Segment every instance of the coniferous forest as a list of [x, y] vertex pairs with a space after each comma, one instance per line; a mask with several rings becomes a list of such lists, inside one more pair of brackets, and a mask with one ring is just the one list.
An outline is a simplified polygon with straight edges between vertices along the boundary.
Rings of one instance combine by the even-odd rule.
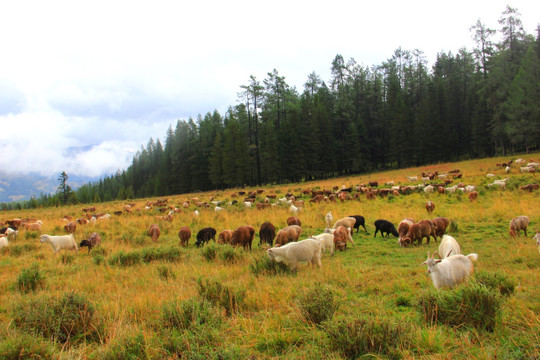
[[[71, 197], [72, 202], [88, 202], [165, 195], [241, 186], [293, 182], [388, 169], [498, 155], [509, 155], [537, 150], [540, 143], [540, 26], [535, 34], [525, 34], [517, 9], [507, 7], [500, 17], [498, 30], [487, 28], [480, 20], [470, 29], [475, 45], [472, 51], [462, 48], [456, 53], [440, 53], [430, 69], [421, 50], [396, 49], [391, 57], [380, 65], [364, 66], [339, 54], [331, 61], [331, 76], [326, 82], [315, 73], [308, 74], [303, 89], [292, 88], [275, 68], [263, 80], [252, 76], [239, 87], [239, 103], [231, 106], [224, 114], [215, 111], [180, 121], [166, 131], [165, 143], [152, 139], [138, 151], [127, 169], [97, 182], [81, 186]], [[41, 197], [47, 202], [50, 196]]]

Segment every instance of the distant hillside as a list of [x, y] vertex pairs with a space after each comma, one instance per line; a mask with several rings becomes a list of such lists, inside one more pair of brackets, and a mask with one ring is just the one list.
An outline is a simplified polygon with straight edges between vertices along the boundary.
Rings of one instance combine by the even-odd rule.
[[[28, 200], [33, 195], [37, 197], [42, 193], [47, 194], [55, 193], [58, 185], [58, 175], [49, 177], [44, 176], [37, 174], [10, 174], [0, 170], [0, 202], [7, 202], [24, 200]], [[95, 180], [95, 178], [74, 176], [69, 176], [68, 183], [73, 189], [77, 189], [81, 185]]]

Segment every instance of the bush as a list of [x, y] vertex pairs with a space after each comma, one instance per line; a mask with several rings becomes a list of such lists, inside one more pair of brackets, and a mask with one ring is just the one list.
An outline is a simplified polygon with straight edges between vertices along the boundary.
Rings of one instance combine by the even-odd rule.
[[314, 288], [305, 293], [298, 301], [302, 314], [306, 320], [318, 325], [320, 325], [323, 321], [330, 320], [340, 305], [334, 300], [334, 291], [327, 287], [323, 286], [320, 284], [316, 284]]
[[238, 312], [244, 303], [245, 293], [245, 289], [237, 289], [224, 285], [217, 281], [213, 281], [198, 279], [197, 282], [199, 295], [213, 304], [224, 308], [227, 316], [230, 316], [234, 313]]
[[164, 280], [173, 279], [177, 278], [175, 274], [169, 266], [158, 266], [157, 269], [159, 277]]
[[40, 232], [38, 231], [26, 231], [25, 236], [26, 239], [36, 239], [40, 236]]
[[253, 264], [252, 262], [249, 266], [250, 271], [256, 276], [261, 275], [278, 275], [282, 274], [291, 275], [295, 275], [297, 274], [288, 267], [288, 266], [281, 262], [277, 262], [270, 259], [265, 255], [259, 259], [255, 258]]
[[11, 245], [2, 249], [3, 250], [9, 253], [9, 255], [16, 257], [26, 254], [37, 249], [37, 246], [33, 243], [27, 243], [23, 244], [17, 244]]
[[224, 245], [221, 252], [220, 252], [219, 256], [222, 261], [227, 264], [233, 264], [238, 262], [243, 257], [242, 254], [235, 250], [236, 249], [229, 245]]
[[93, 306], [84, 296], [73, 293], [66, 293], [62, 298], [40, 297], [31, 299], [17, 304], [13, 310], [13, 321], [16, 327], [24, 331], [52, 339], [61, 343], [72, 342], [92, 334], [95, 328], [93, 320], [95, 310]]
[[135, 359], [139, 360], [153, 358], [148, 353], [148, 345], [142, 333], [139, 333], [135, 335], [124, 337], [114, 342], [106, 349], [101, 349], [93, 353], [90, 357], [90, 359], [108, 360], [125, 359]]
[[483, 285], [488, 288], [493, 290], [497, 290], [500, 294], [504, 296], [508, 296], [513, 294], [516, 286], [515, 280], [507, 277], [503, 272], [499, 271], [492, 273], [482, 270], [475, 273], [475, 279], [479, 284]]
[[136, 265], [141, 263], [142, 259], [140, 253], [136, 252], [130, 252], [126, 253], [122, 251], [121, 251], [109, 257], [109, 264], [111, 265], [126, 266], [131, 266]]
[[205, 247], [203, 247], [203, 249], [201, 251], [202, 256], [208, 261], [212, 261], [216, 259], [218, 250], [217, 246], [213, 245], [209, 245]]
[[17, 279], [17, 288], [20, 292], [27, 293], [44, 287], [45, 279], [39, 268], [38, 264], [34, 264], [30, 267], [22, 270]]
[[181, 257], [181, 253], [179, 249], [173, 246], [167, 247], [151, 247], [145, 248], [140, 251], [141, 257], [143, 262], [148, 263], [155, 261], [159, 261], [176, 262], [180, 261]]
[[34, 336], [22, 333], [18, 333], [13, 336], [8, 336], [0, 342], [0, 359], [5, 360], [43, 359], [44, 360], [53, 359], [52, 350], [50, 344], [43, 340]]
[[402, 325], [393, 323], [388, 319], [381, 317], [374, 318], [370, 317], [361, 317], [356, 319], [342, 318], [326, 323], [325, 328], [330, 339], [330, 347], [334, 350], [338, 351], [343, 354], [346, 358], [355, 359], [366, 354], [376, 354], [385, 355], [391, 358], [401, 358], [398, 350], [409, 347], [411, 342], [408, 328]]
[[429, 324], [439, 323], [459, 328], [466, 327], [472, 327], [483, 330], [492, 331], [495, 327], [497, 318], [501, 305], [501, 300], [499, 295], [486, 287], [476, 283], [471, 283], [452, 290], [442, 291], [430, 290], [420, 296], [418, 307], [423, 316], [425, 321]]
[[162, 317], [161, 317], [163, 326], [169, 329], [186, 330], [192, 330], [204, 325], [207, 325], [213, 328], [217, 328], [220, 327], [222, 320], [218, 314], [212, 307], [210, 303], [205, 300], [193, 299], [192, 299], [181, 302], [175, 301], [164, 304], [162, 310]]

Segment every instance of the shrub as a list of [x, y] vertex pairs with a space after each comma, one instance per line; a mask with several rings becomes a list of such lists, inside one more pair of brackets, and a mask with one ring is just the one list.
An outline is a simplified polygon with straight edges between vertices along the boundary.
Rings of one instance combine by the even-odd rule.
[[323, 321], [330, 320], [339, 306], [335, 299], [334, 291], [327, 287], [323, 286], [320, 284], [316, 284], [316, 286], [307, 292], [301, 297], [298, 300], [301, 311], [305, 319], [317, 325], [321, 324]]
[[204, 246], [201, 252], [203, 257], [208, 261], [212, 261], [216, 259], [218, 250], [217, 246], [213, 245], [209, 245], [205, 247]]
[[141, 263], [142, 259], [140, 253], [136, 252], [130, 252], [126, 253], [122, 251], [121, 251], [109, 257], [109, 264], [111, 265], [128, 266], [138, 265], [137, 264]]
[[325, 328], [330, 339], [330, 347], [334, 350], [338, 351], [343, 354], [346, 358], [355, 359], [366, 354], [379, 354], [388, 356], [390, 358], [400, 358], [399, 350], [405, 348], [409, 347], [411, 342], [408, 328], [403, 325], [393, 323], [384, 317], [361, 317], [359, 318], [342, 318], [332, 321], [326, 323]]
[[1, 249], [6, 251], [12, 256], [17, 257], [28, 253], [37, 249], [37, 246], [33, 243], [27, 243], [23, 244], [17, 244], [11, 245], [8, 247]]
[[224, 245], [221, 252], [220, 252], [219, 256], [222, 261], [227, 264], [232, 264], [237, 263], [241, 258], [242, 260], [242, 254], [235, 250], [236, 249], [229, 245]]
[[93, 353], [90, 357], [90, 359], [108, 360], [125, 359], [150, 359], [147, 352], [147, 348], [148, 346], [142, 333], [139, 333], [135, 335], [124, 337], [114, 342], [106, 349], [101, 349]]
[[22, 270], [17, 279], [17, 288], [20, 292], [27, 293], [31, 291], [34, 291], [40, 288], [43, 288], [45, 283], [45, 279], [39, 268], [38, 264], [34, 264], [30, 267]]
[[53, 359], [52, 350], [50, 344], [41, 339], [34, 336], [22, 333], [18, 333], [13, 336], [8, 336], [1, 341], [0, 342], [0, 359], [5, 360], [43, 359], [44, 360]]
[[95, 311], [93, 306], [84, 296], [73, 293], [66, 293], [60, 298], [54, 298], [42, 296], [18, 303], [13, 310], [13, 323], [21, 330], [52, 339], [61, 343], [72, 342], [92, 334], [95, 328], [93, 322], [94, 313]]
[[257, 276], [260, 275], [278, 275], [282, 274], [293, 275], [297, 274], [293, 271], [286, 265], [282, 262], [277, 262], [269, 259], [266, 253], [263, 257], [254, 259], [254, 262], [249, 265], [249, 268], [252, 273]]
[[226, 285], [222, 285], [220, 282], [216, 281], [203, 280], [199, 278], [197, 281], [199, 295], [213, 304], [224, 308], [227, 316], [229, 316], [238, 311], [244, 305], [245, 289], [235, 289]]
[[159, 261], [176, 262], [180, 261], [181, 257], [181, 253], [179, 249], [173, 246], [167, 247], [151, 247], [145, 248], [140, 251], [141, 257], [143, 262], [148, 263], [155, 261]]
[[501, 295], [506, 296], [513, 294], [516, 285], [515, 280], [507, 277], [503, 272], [499, 271], [492, 273], [482, 270], [475, 273], [475, 279], [478, 283], [483, 285], [488, 288], [493, 290], [497, 290]]
[[175, 274], [169, 266], [158, 266], [157, 269], [159, 277], [164, 280], [173, 279], [177, 278]]
[[26, 231], [25, 235], [26, 239], [36, 239], [40, 236], [40, 232], [38, 231]]
[[170, 329], [185, 330], [194, 329], [204, 325], [210, 326], [213, 328], [218, 328], [221, 324], [222, 319], [212, 307], [210, 303], [204, 299], [191, 299], [182, 302], [174, 301], [164, 304], [162, 310], [162, 316], [161, 318], [163, 326]]
[[430, 324], [439, 323], [459, 328], [464, 327], [472, 327], [485, 330], [492, 331], [495, 327], [501, 304], [501, 300], [498, 294], [479, 284], [475, 283], [471, 283], [452, 290], [442, 291], [430, 290], [420, 296], [419, 300], [418, 307], [423, 316], [425, 321]]

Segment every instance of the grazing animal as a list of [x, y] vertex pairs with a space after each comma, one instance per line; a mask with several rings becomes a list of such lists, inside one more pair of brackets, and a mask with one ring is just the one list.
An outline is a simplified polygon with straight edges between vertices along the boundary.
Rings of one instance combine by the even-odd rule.
[[40, 236], [40, 242], [45, 243], [49, 243], [56, 255], [61, 250], [74, 250], [78, 253], [78, 248], [72, 233], [68, 235], [55, 236], [44, 234]]
[[292, 217], [287, 218], [287, 225], [296, 225], [301, 226], [301, 223], [300, 219], [294, 216], [290, 216]]
[[346, 228], [343, 226], [339, 226], [338, 228], [334, 229], [331, 230], [331, 232], [334, 236], [334, 240], [335, 248], [342, 251], [346, 250], [346, 246], [348, 242], [351, 242], [354, 246], [354, 242], [351, 235], [351, 229], [350, 227]]
[[215, 229], [211, 227], [207, 227], [202, 229], [197, 233], [196, 239], [197, 237], [197, 240], [195, 244], [197, 247], [203, 246], [205, 242], [209, 242], [212, 238], [212, 240], [216, 241], [215, 239], [216, 233], [217, 233]]
[[314, 239], [308, 239], [297, 242], [292, 242], [280, 247], [276, 247], [268, 249], [267, 252], [269, 258], [277, 262], [283, 262], [293, 270], [296, 270], [298, 262], [307, 262], [313, 265], [321, 266], [321, 245], [319, 241]]
[[434, 211], [435, 207], [435, 204], [430, 200], [426, 202], [425, 207], [428, 213], [429, 214], [430, 214]]
[[218, 234], [217, 243], [220, 244], [230, 244], [233, 233], [233, 231], [231, 230], [224, 230]]
[[456, 239], [449, 235], [445, 234], [442, 239], [440, 244], [439, 245], [438, 253], [441, 254], [443, 259], [451, 255], [456, 255], [461, 254], [461, 249], [459, 244], [456, 240]]
[[409, 181], [410, 182], [414, 182], [418, 181], [418, 176], [413, 176], [411, 177], [407, 176], [407, 177]]
[[298, 213], [301, 209], [301, 207], [296, 207], [295, 205], [291, 204], [289, 210], [293, 215], [297, 215]]
[[386, 233], [386, 237], [390, 235], [391, 234], [395, 236], [395, 237], [399, 237], [399, 234], [394, 225], [389, 221], [383, 219], [379, 219], [374, 222], [375, 227], [375, 231], [374, 238], [376, 237], [377, 232], [379, 232], [380, 230], [381, 236], [385, 237], [384, 233]]
[[275, 227], [272, 223], [268, 222], [264, 222], [260, 227], [259, 234], [260, 241], [259, 246], [262, 244], [266, 243], [270, 245], [271, 248], [273, 245], [274, 238], [276, 237], [276, 231]]
[[529, 224], [529, 218], [526, 216], [518, 216], [510, 221], [510, 228], [509, 232], [510, 236], [515, 237], [517, 233], [518, 238], [520, 235], [520, 231], [523, 230], [526, 237], [527, 237], [527, 227]]
[[540, 251], [540, 232], [538, 231], [536, 231], [535, 236], [532, 238], [536, 240], [536, 244], [538, 247], [539, 253]]
[[428, 273], [430, 276], [434, 285], [438, 289], [444, 287], [452, 288], [466, 280], [470, 276], [473, 271], [473, 266], [472, 261], [476, 261], [478, 259], [478, 255], [474, 253], [467, 255], [458, 254], [449, 256], [443, 259], [435, 259], [436, 251], [431, 258], [428, 251], [427, 260], [420, 265], [427, 264], [428, 268]]
[[8, 238], [3, 234], [1, 234], [0, 237], [0, 249], [9, 245]]
[[76, 228], [76, 223], [74, 222], [70, 222], [64, 226], [65, 231], [69, 234], [73, 234], [75, 232]]
[[41, 223], [37, 222], [33, 222], [35, 223], [25, 223], [24, 226], [26, 230], [35, 230], [40, 231], [41, 229]]
[[223, 211], [224, 209], [224, 208], [217, 206], [216, 205], [214, 211], [217, 213]]
[[508, 166], [506, 166], [505, 171], [506, 173], [510, 173], [511, 172], [511, 168]]
[[433, 237], [437, 243], [436, 230], [434, 223], [430, 220], [423, 220], [410, 226], [407, 233], [402, 240], [404, 243], [408, 243], [413, 244], [417, 241], [417, 245], [421, 245], [424, 237], [427, 238], [427, 243], [430, 244], [430, 237]]
[[286, 227], [279, 230], [276, 236], [275, 246], [281, 246], [286, 244], [290, 242], [294, 242], [298, 241], [299, 238], [302, 230], [300, 226], [296, 225], [291, 225]]
[[89, 254], [92, 248], [100, 245], [101, 243], [101, 239], [100, 235], [96, 232], [93, 232], [88, 239], [84, 240], [82, 240], [79, 246], [80, 248], [84, 247], [88, 247], [88, 252]]
[[238, 245], [242, 245], [244, 249], [249, 248], [251, 251], [253, 238], [254, 238], [255, 230], [252, 226], [248, 225], [238, 227], [235, 231], [234, 231], [232, 235], [230, 244], [234, 246]]
[[334, 254], [335, 245], [334, 238], [334, 234], [324, 233], [323, 234], [315, 235], [310, 236], [310, 239], [314, 239], [319, 241], [321, 245], [321, 251], [324, 255], [326, 252], [326, 250], [330, 250], [332, 257]]
[[450, 223], [450, 219], [443, 217], [437, 217], [432, 220], [435, 226], [436, 236], [442, 238], [442, 237], [446, 232], [446, 230]]
[[149, 229], [148, 234], [151, 238], [153, 242], [157, 242], [158, 239], [160, 235], [160, 230], [158, 225], [156, 224], [152, 224]]
[[8, 226], [10, 227], [5, 227], [1, 229], [0, 230], [0, 235], [4, 235], [6, 236], [8, 240], [12, 241], [15, 240], [18, 234], [18, 228], [15, 226]]
[[191, 232], [189, 228], [190, 227], [184, 226], [180, 228], [179, 233], [180, 245], [184, 247], [187, 247], [189, 243], [189, 239], [191, 238]]
[[351, 227], [349, 228], [354, 228], [356, 221], [357, 220], [353, 217], [346, 217], [341, 219], [340, 219], [335, 222], [332, 228], [335, 229], [339, 227], [339, 226], [343, 226], [346, 228]]
[[434, 187], [433, 185], [429, 185], [424, 188], [424, 192], [427, 194], [433, 193], [434, 191]]
[[350, 217], [355, 219], [356, 221], [354, 224], [353, 228], [357, 230], [357, 234], [359, 231], [359, 227], [362, 226], [367, 233], [367, 230], [365, 226], [365, 219], [363, 216], [359, 215], [352, 215], [348, 217]]
[[473, 202], [471, 201], [476, 201], [478, 197], [478, 193], [477, 191], [474, 191], [470, 192], [468, 196], [470, 201]]
[[399, 223], [398, 228], [398, 232], [399, 236], [398, 243], [401, 247], [405, 247], [412, 244], [405, 241], [404, 240], [405, 235], [408, 233], [410, 226], [411, 226], [416, 222], [411, 218], [405, 218]]
[[333, 217], [331, 213], [331, 211], [329, 211], [326, 215], [325, 217], [326, 227], [330, 228], [332, 223], [333, 223]]
[[520, 189], [521, 190], [532, 192], [534, 190], [538, 190], [540, 186], [538, 185], [540, 184], [526, 184], [528, 185], [521, 186]]

